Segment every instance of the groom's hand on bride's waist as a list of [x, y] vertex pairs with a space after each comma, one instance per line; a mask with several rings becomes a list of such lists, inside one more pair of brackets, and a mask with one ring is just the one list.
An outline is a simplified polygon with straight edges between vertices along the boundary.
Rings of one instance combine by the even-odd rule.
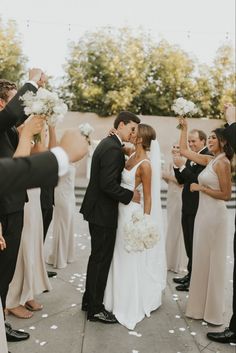
[[141, 196], [139, 191], [135, 190], [134, 191], [134, 192], [132, 200], [133, 202], [140, 203]]

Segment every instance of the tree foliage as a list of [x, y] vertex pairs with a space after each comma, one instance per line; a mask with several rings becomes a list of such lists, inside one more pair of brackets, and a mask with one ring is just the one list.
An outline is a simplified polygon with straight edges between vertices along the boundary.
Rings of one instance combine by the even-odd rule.
[[15, 82], [19, 82], [24, 73], [24, 65], [26, 60], [22, 53], [21, 43], [20, 39], [17, 34], [17, 29], [14, 21], [10, 21], [5, 25], [0, 18], [0, 78], [8, 79]]
[[225, 45], [218, 49], [213, 66], [200, 65], [179, 47], [175, 45], [170, 45], [166, 40], [156, 43], [142, 32], [134, 34], [129, 29], [122, 29], [116, 32], [104, 29], [94, 33], [87, 33], [76, 43], [71, 43], [70, 55], [65, 68], [66, 73], [64, 86], [62, 88], [64, 92], [64, 97], [69, 98], [73, 110], [84, 111], [91, 111], [103, 116], [115, 114], [121, 110], [127, 109], [137, 113], [153, 115], [173, 115], [171, 109], [174, 99], [182, 96], [196, 103], [199, 109], [198, 117], [203, 116], [219, 118], [224, 102], [235, 102], [234, 91], [235, 76], [234, 72], [233, 49], [229, 46]]

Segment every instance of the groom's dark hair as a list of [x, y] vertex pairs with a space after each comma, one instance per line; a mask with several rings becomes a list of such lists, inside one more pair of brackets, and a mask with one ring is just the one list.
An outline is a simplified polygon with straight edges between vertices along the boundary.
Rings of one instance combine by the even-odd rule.
[[117, 129], [120, 123], [121, 122], [122, 122], [126, 125], [132, 121], [138, 124], [141, 122], [140, 118], [133, 113], [128, 111], [121, 111], [118, 115], [114, 121], [114, 128]]

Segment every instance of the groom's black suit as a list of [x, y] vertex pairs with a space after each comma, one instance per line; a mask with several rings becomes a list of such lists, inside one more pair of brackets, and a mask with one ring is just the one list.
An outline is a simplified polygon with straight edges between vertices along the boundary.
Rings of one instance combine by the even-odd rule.
[[83, 299], [83, 305], [88, 305], [88, 317], [104, 309], [103, 302], [103, 298], [110, 266], [113, 254], [115, 242], [118, 213], [118, 202], [128, 204], [131, 200], [133, 196], [133, 192], [120, 186], [121, 180], [121, 174], [125, 164], [125, 159], [119, 139], [114, 135], [106, 138], [101, 141], [94, 152], [92, 159], [90, 180], [82, 205], [80, 212], [84, 215], [84, 219], [88, 221], [91, 238], [91, 253], [88, 264], [87, 272], [86, 289]]
[[[14, 192], [9, 192], [9, 194], [0, 197], [0, 221], [5, 239], [7, 244], [7, 248], [4, 252], [0, 252], [0, 291], [3, 307], [4, 309], [9, 284], [13, 278], [20, 242], [21, 234], [23, 226], [23, 215], [24, 205], [27, 198], [26, 190]], [[35, 92], [37, 89], [32, 84], [28, 83], [23, 86], [16, 95], [7, 105], [0, 115], [0, 158], [8, 157], [12, 158], [19, 142], [18, 133], [15, 125], [21, 125], [27, 117], [24, 113], [22, 103], [19, 99], [19, 97], [29, 90]]]
[[[189, 275], [191, 278], [192, 262], [192, 250], [193, 242], [194, 222], [198, 207], [199, 199], [199, 192], [190, 192], [190, 184], [198, 182], [198, 176], [205, 167], [199, 164], [193, 163], [188, 159], [186, 162], [186, 167], [180, 173], [179, 168], [174, 168], [175, 176], [179, 184], [183, 184], [184, 185], [182, 193], [182, 226], [185, 246], [186, 252], [188, 259], [188, 263], [187, 267]], [[199, 154], [210, 154], [206, 146]]]

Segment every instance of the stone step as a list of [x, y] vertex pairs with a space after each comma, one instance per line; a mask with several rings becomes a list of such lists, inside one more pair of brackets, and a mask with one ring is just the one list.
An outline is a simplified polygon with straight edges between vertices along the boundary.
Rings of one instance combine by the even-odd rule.
[[[75, 186], [76, 205], [77, 206], [81, 206], [86, 190], [86, 186]], [[227, 201], [226, 204], [227, 208], [230, 209], [235, 209], [236, 207], [236, 188], [234, 185], [232, 188], [232, 196], [231, 200]], [[161, 198], [162, 208], [164, 209], [166, 208], [167, 196], [167, 189], [165, 188], [166, 189], [161, 189]]]

